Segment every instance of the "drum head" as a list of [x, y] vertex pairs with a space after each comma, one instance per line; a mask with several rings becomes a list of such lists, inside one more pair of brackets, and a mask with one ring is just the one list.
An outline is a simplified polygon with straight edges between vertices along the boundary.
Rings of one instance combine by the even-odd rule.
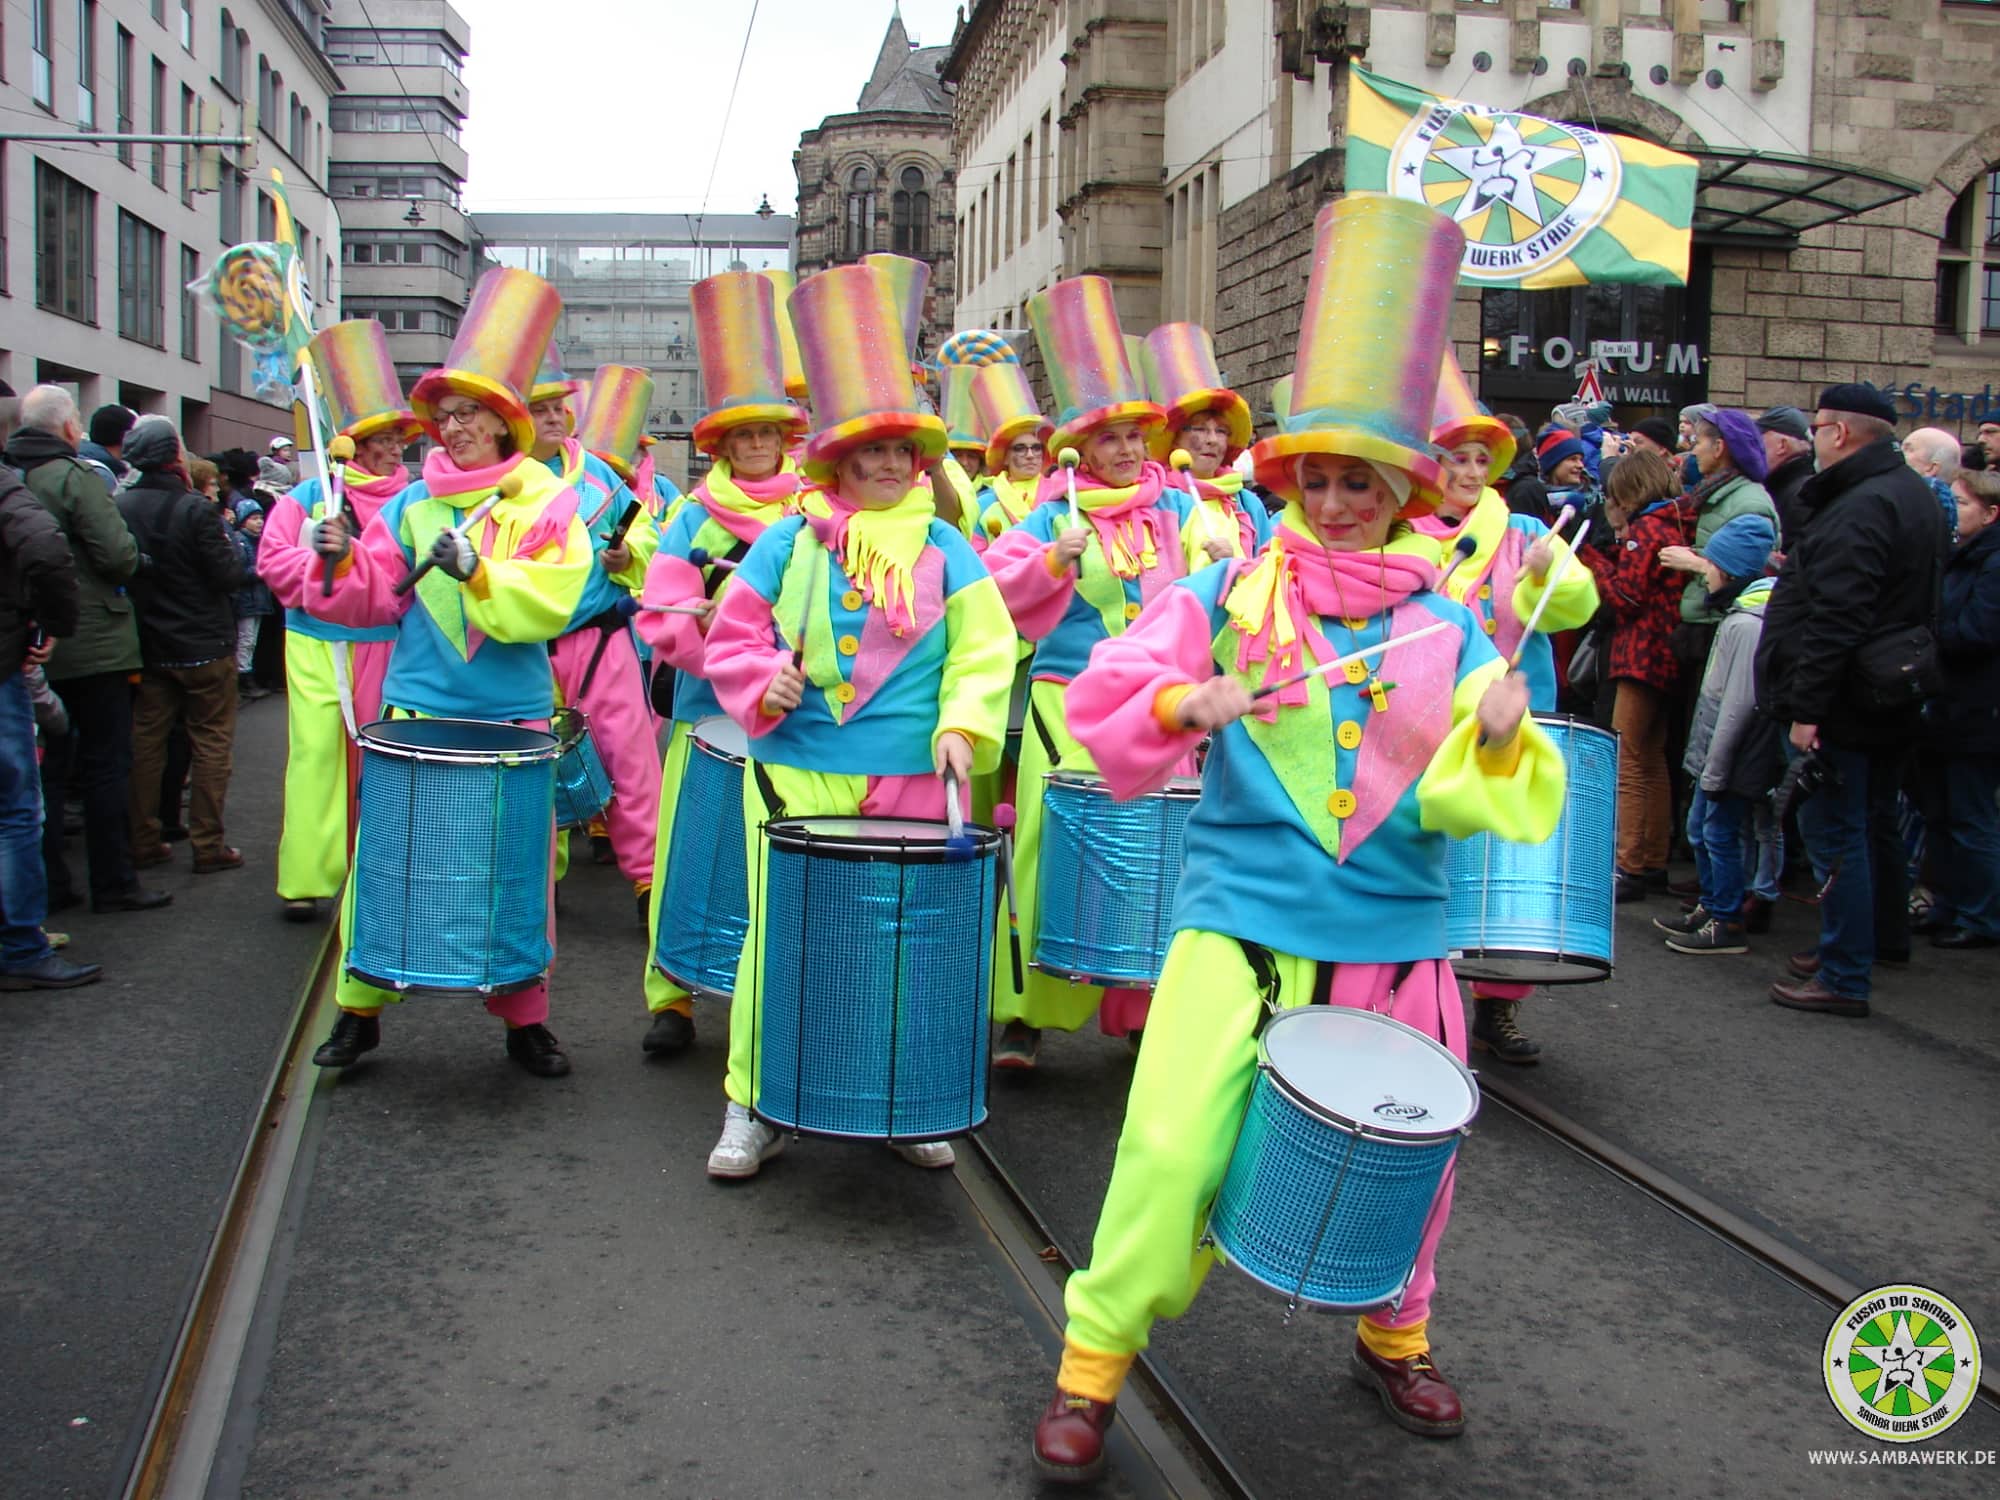
[[[948, 827], [942, 822], [901, 819], [832, 816], [773, 820], [765, 825], [766, 838], [775, 847], [833, 858], [856, 858], [900, 860], [912, 863], [944, 862], [967, 856], [950, 848]], [[990, 829], [967, 823], [963, 831], [974, 852], [984, 857], [998, 849], [999, 835]]]
[[1429, 1139], [1454, 1132], [1470, 1122], [1478, 1110], [1478, 1089], [1469, 1071], [1441, 1044], [1411, 1027], [1383, 1015], [1339, 1006], [1312, 1005], [1285, 1012], [1266, 1025], [1261, 1048], [1276, 1082], [1308, 1108], [1336, 1124], [1370, 1134], [1405, 1139]]
[[748, 735], [740, 725], [726, 716], [711, 716], [696, 723], [690, 733], [699, 744], [723, 758], [741, 763], [747, 760], [749, 751]]
[[360, 727], [358, 737], [363, 748], [417, 760], [489, 762], [554, 758], [560, 748], [557, 738], [549, 733], [506, 723], [440, 718], [402, 718], [379, 720]]

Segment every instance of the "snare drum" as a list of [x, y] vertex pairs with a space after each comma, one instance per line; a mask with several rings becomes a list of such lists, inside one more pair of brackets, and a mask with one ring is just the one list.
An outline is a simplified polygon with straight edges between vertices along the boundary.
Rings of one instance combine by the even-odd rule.
[[725, 716], [704, 718], [690, 729], [686, 762], [672, 821], [653, 962], [660, 971], [692, 993], [723, 1000], [730, 997], [748, 924], [748, 894], [741, 784], [748, 755], [747, 732]]
[[556, 826], [564, 830], [585, 826], [607, 806], [615, 791], [593, 740], [588, 715], [574, 707], [558, 710], [551, 725], [562, 749], [555, 771]]
[[1448, 889], [1446, 923], [1454, 970], [1463, 978], [1531, 984], [1578, 983], [1608, 979], [1613, 966], [1614, 895], [1618, 752], [1616, 735], [1567, 716], [1537, 715], [1535, 720], [1562, 750], [1567, 767], [1564, 811], [1554, 834], [1541, 844], [1509, 843], [1484, 833], [1448, 843], [1446, 858]]
[[1210, 1217], [1207, 1239], [1249, 1276], [1298, 1302], [1363, 1311], [1399, 1301], [1414, 1266], [1443, 1176], [1478, 1109], [1479, 1094], [1471, 1073], [1442, 1045], [1410, 1026], [1374, 1012], [1314, 1004], [1286, 1011], [1268, 1023], [1261, 1040], [1259, 1072], [1233, 1153]]
[[753, 1045], [753, 1109], [773, 1125], [805, 1133], [851, 1138], [928, 1141], [968, 1133], [986, 1120], [991, 952], [999, 834], [968, 825], [969, 852], [949, 849], [945, 825], [911, 820], [816, 817], [777, 820], [765, 825], [762, 980]]
[[1186, 824], [1200, 797], [1201, 782], [1194, 778], [1176, 778], [1160, 791], [1122, 802], [1114, 800], [1101, 777], [1057, 770], [1046, 775], [1037, 884], [1038, 917], [1032, 965], [1040, 971], [1077, 982], [1116, 987], [1149, 986], [1158, 980], [1171, 936], [1174, 898], [1183, 866]]
[[509, 724], [447, 719], [394, 719], [367, 724], [359, 733], [362, 761], [354, 870], [353, 931], [348, 935], [347, 968], [358, 979], [383, 989], [495, 994], [526, 988], [545, 978], [552, 955], [548, 929], [555, 767], [562, 747], [554, 735]]

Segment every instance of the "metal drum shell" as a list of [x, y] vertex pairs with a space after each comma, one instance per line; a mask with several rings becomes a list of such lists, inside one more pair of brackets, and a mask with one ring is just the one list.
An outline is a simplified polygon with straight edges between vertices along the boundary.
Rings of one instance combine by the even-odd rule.
[[593, 739], [588, 714], [574, 707], [558, 710], [552, 728], [563, 749], [555, 773], [555, 790], [557, 827], [565, 830], [585, 826], [608, 806], [616, 791]]
[[[800, 1133], [850, 1139], [930, 1141], [969, 1133], [986, 1120], [991, 970], [999, 833], [968, 824], [969, 853], [946, 849], [944, 824], [909, 820], [805, 816], [765, 824], [761, 993], [756, 996], [752, 1109], [769, 1124]], [[751, 1003], [740, 987], [736, 1003]]]
[[[394, 992], [494, 995], [526, 988], [545, 980], [549, 965], [548, 890], [553, 832], [554, 769], [562, 748], [554, 734], [506, 723], [452, 719], [401, 718], [365, 724], [357, 734], [363, 761], [354, 870], [354, 929], [348, 936], [345, 967], [363, 982]], [[483, 817], [476, 792], [486, 792]]]
[[1198, 778], [1176, 777], [1164, 789], [1122, 802], [1115, 801], [1103, 779], [1094, 775], [1056, 770], [1046, 773], [1037, 872], [1037, 928], [1031, 962], [1038, 971], [1075, 982], [1110, 987], [1145, 987], [1157, 982], [1172, 935], [1173, 904], [1184, 862], [1186, 825], [1202, 793]]
[[742, 783], [748, 759], [748, 736], [732, 720], [720, 716], [703, 719], [690, 727], [687, 759], [674, 812], [663, 884], [653, 966], [694, 994], [727, 1001], [733, 991], [739, 958], [749, 925], [748, 890]]
[[1616, 734], [1568, 715], [1537, 714], [1535, 720], [1563, 751], [1567, 769], [1564, 810], [1554, 834], [1540, 845], [1510, 843], [1486, 834], [1448, 842], [1446, 927], [1454, 971], [1463, 979], [1550, 985], [1598, 982], [1610, 977], [1614, 964], [1614, 916], [1618, 746]]

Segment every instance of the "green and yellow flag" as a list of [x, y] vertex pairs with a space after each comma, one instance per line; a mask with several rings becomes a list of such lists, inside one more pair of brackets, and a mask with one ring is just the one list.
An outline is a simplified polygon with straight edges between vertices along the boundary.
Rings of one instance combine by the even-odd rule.
[[1354, 67], [1349, 88], [1345, 190], [1352, 192], [1385, 192], [1423, 202], [1453, 217], [1468, 237], [1460, 280], [1483, 286], [1540, 289], [1599, 282], [1685, 285], [1698, 165], [1688, 156], [1639, 140], [1507, 110], [1440, 97]]

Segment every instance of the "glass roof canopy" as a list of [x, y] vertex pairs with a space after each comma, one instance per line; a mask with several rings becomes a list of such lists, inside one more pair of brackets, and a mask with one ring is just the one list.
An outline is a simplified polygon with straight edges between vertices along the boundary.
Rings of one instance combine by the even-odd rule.
[[1841, 163], [1737, 148], [1676, 146], [1699, 164], [1699, 179], [1692, 228], [1697, 240], [1790, 245], [1805, 231], [1880, 208], [1921, 193], [1922, 186], [1887, 173]]

